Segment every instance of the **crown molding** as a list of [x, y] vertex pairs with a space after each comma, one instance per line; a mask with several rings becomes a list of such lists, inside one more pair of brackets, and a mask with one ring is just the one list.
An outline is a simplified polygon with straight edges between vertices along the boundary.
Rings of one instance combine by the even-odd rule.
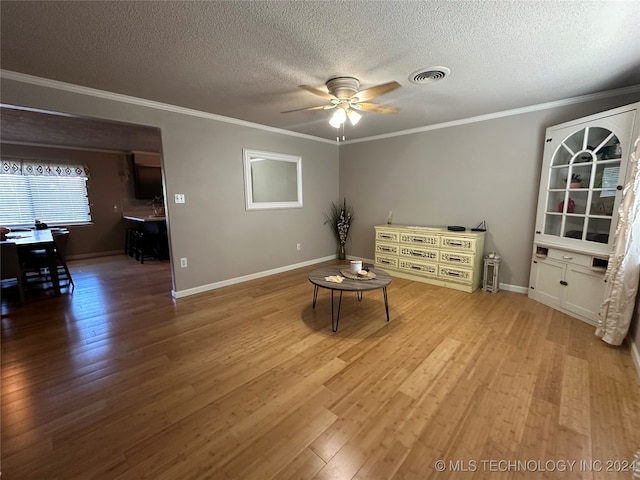
[[395, 132], [345, 141], [338, 143], [332, 140], [255, 123], [215, 114], [159, 102], [77, 85], [7, 70], [0, 69], [0, 78], [96, 97], [146, 107], [227, 123], [320, 142], [340, 146], [408, 135], [507, 117], [591, 101], [627, 94], [640, 92], [640, 85], [636, 85], [539, 104], [446, 122]]
[[166, 111], [191, 116], [257, 129], [279, 134], [335, 145], [336, 141], [314, 136], [273, 127], [215, 114], [140, 98], [72, 84], [7, 70], [0, 69], [0, 78], [84, 95]]
[[340, 143], [341, 145], [352, 144], [407, 135], [457, 126], [501, 118], [544, 110], [617, 96], [640, 92], [640, 85], [634, 85], [628, 87], [579, 96], [565, 99], [508, 110], [451, 121], [395, 132], [357, 139], [349, 140]]

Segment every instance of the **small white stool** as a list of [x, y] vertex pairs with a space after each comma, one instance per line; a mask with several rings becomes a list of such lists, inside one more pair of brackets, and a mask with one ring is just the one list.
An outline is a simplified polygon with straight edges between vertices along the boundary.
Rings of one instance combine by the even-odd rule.
[[498, 292], [499, 288], [499, 276], [500, 258], [493, 258], [485, 257], [484, 260], [483, 287], [483, 291], [494, 292], [492, 293]]

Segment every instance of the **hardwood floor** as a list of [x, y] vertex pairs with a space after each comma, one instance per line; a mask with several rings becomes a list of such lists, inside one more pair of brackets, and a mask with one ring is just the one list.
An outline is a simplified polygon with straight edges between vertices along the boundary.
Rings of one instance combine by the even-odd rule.
[[[2, 300], [2, 479], [371, 479], [496, 478], [629, 479], [632, 457], [640, 447], [640, 384], [627, 348], [611, 348], [594, 336], [592, 327], [515, 293], [465, 293], [395, 278], [388, 287], [391, 322], [386, 323], [381, 291], [364, 292], [363, 302], [344, 294], [339, 332], [330, 333], [330, 292], [320, 289], [316, 310], [311, 309], [313, 287], [308, 280], [309, 267], [173, 301], [168, 263], [150, 262], [142, 265], [125, 256], [71, 263], [76, 290], [59, 298], [40, 297], [23, 307], [9, 297]], [[437, 471], [437, 460], [444, 460], [444, 472]]]

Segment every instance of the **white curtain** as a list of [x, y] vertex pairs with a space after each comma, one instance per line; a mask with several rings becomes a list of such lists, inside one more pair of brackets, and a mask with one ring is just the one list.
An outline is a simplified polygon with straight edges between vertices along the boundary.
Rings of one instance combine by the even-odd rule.
[[640, 157], [640, 137], [635, 142], [634, 151], [630, 156], [631, 170], [629, 180], [623, 189], [623, 197], [619, 210], [619, 221], [616, 231], [614, 243], [614, 250], [610, 256], [606, 276], [605, 299], [601, 307], [596, 335], [611, 345], [621, 345], [627, 335], [634, 310], [640, 277], [640, 172], [638, 168], [638, 161]]

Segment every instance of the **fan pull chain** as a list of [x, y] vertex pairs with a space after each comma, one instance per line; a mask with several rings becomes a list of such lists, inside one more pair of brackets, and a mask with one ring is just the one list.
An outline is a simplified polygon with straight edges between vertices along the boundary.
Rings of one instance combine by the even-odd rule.
[[[345, 122], [341, 124], [342, 130], [342, 141], [344, 141], [346, 140], [345, 131], [344, 133], [345, 127], [345, 123], [347, 122]], [[336, 141], [339, 143], [341, 141], [340, 136], [339, 134], [336, 138]]]

